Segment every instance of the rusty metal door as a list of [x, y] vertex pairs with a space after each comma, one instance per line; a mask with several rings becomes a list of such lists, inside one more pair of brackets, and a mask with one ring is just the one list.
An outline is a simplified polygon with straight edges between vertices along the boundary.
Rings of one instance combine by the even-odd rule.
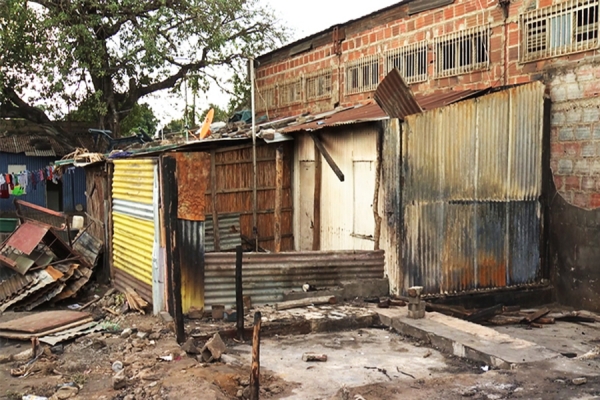
[[544, 86], [540, 83], [534, 83], [405, 118], [402, 143], [404, 186], [402, 191], [403, 231], [402, 256], [406, 288], [415, 285], [424, 286], [427, 294], [457, 293], [530, 284], [541, 280], [541, 232], [542, 156], [544, 109]]

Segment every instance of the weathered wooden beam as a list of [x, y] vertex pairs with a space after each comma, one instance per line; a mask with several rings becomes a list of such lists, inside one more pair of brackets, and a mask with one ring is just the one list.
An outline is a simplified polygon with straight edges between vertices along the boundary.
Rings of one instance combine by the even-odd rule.
[[321, 200], [322, 178], [322, 165], [321, 156], [315, 143], [314, 149], [315, 165], [314, 171], [315, 175], [314, 186], [313, 218], [313, 241], [312, 250], [316, 251], [320, 250], [321, 234]]
[[334, 304], [336, 303], [336, 296], [322, 296], [320, 297], [315, 297], [296, 300], [282, 302], [275, 304], [276, 310], [284, 310], [296, 308], [305, 307], [313, 305]]
[[281, 231], [282, 211], [283, 189], [283, 147], [279, 146], [276, 150], [276, 182], [275, 201], [274, 224], [274, 251], [277, 253], [281, 252]]
[[236, 280], [236, 304], [237, 326], [237, 335], [239, 340], [244, 340], [244, 315], [243, 296], [242, 273], [243, 254], [243, 250], [242, 246], [236, 246], [236, 272], [235, 276]]
[[323, 156], [338, 178], [343, 183], [345, 179], [344, 175], [331, 156], [327, 150], [319, 137], [313, 132], [309, 132], [309, 134], [313, 140], [316, 146], [319, 151]]
[[525, 316], [524, 320], [531, 323], [544, 316], [550, 312], [551, 311], [547, 308], [542, 308], [538, 310], [526, 316]]
[[260, 335], [262, 316], [260, 312], [256, 312], [254, 318], [253, 342], [252, 345], [252, 362], [251, 366], [250, 389], [250, 400], [259, 400], [260, 378]]

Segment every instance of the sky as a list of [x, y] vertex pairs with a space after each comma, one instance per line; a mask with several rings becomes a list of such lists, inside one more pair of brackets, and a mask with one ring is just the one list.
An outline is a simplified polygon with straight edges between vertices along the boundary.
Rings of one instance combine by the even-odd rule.
[[[371, 0], [367, 1], [329, 0], [302, 0], [298, 1], [282, 0], [259, 0], [262, 4], [272, 8], [275, 14], [291, 31], [291, 42], [324, 30], [334, 25], [358, 18], [399, 2], [399, 0]], [[162, 93], [147, 99], [158, 118], [163, 124], [173, 119], [181, 118], [185, 104], [183, 96], [179, 97]], [[203, 109], [211, 102], [223, 107], [227, 106], [228, 96], [215, 86], [208, 93], [199, 95], [196, 99], [198, 109]], [[191, 99], [187, 100], [191, 105]]]

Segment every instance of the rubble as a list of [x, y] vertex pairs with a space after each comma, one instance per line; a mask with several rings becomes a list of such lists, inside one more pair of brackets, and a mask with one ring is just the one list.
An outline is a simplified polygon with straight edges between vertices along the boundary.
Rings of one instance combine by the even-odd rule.
[[211, 362], [220, 360], [221, 356], [226, 350], [226, 346], [221, 337], [217, 332], [206, 344], [205, 344], [201, 351], [202, 359], [206, 362]]

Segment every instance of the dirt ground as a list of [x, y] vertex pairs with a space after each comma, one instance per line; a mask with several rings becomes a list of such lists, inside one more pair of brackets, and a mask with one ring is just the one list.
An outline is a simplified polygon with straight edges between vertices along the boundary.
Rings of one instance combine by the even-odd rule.
[[[261, 341], [261, 399], [353, 400], [396, 399], [585, 399], [600, 398], [599, 360], [593, 359], [582, 361], [563, 359], [523, 366], [515, 370], [483, 370], [486, 366], [449, 356], [385, 329], [368, 328], [339, 332], [301, 335], [293, 334], [268, 337]], [[25, 395], [58, 396], [61, 385], [70, 384], [78, 388], [69, 392], [68, 397], [55, 398], [122, 400], [161, 399], [240, 399], [249, 382], [250, 370], [250, 344], [227, 340], [227, 361], [207, 364], [198, 361], [197, 356], [188, 354], [176, 343], [171, 325], [156, 317], [127, 314], [111, 319], [106, 332], [92, 334], [67, 343], [52, 350], [48, 348], [35, 364], [30, 375], [18, 378], [11, 376], [11, 369], [22, 366], [22, 360], [0, 364], [0, 398], [15, 400]], [[0, 345], [0, 356], [4, 357], [27, 350], [30, 346], [27, 342], [2, 341]], [[205, 326], [191, 320], [188, 326], [189, 333], [209, 330], [211, 326], [226, 329], [234, 324], [206, 322]], [[329, 357], [326, 363], [304, 363], [301, 358], [306, 351], [326, 353]], [[123, 388], [114, 389], [114, 369], [121, 364], [126, 378]], [[598, 338], [597, 331], [586, 328], [586, 340], [593, 344]], [[573, 380], [584, 376], [586, 382], [576, 386]], [[128, 336], [126, 328], [133, 328]], [[196, 342], [198, 348], [204, 342]], [[171, 361], [160, 359], [167, 356]]]

